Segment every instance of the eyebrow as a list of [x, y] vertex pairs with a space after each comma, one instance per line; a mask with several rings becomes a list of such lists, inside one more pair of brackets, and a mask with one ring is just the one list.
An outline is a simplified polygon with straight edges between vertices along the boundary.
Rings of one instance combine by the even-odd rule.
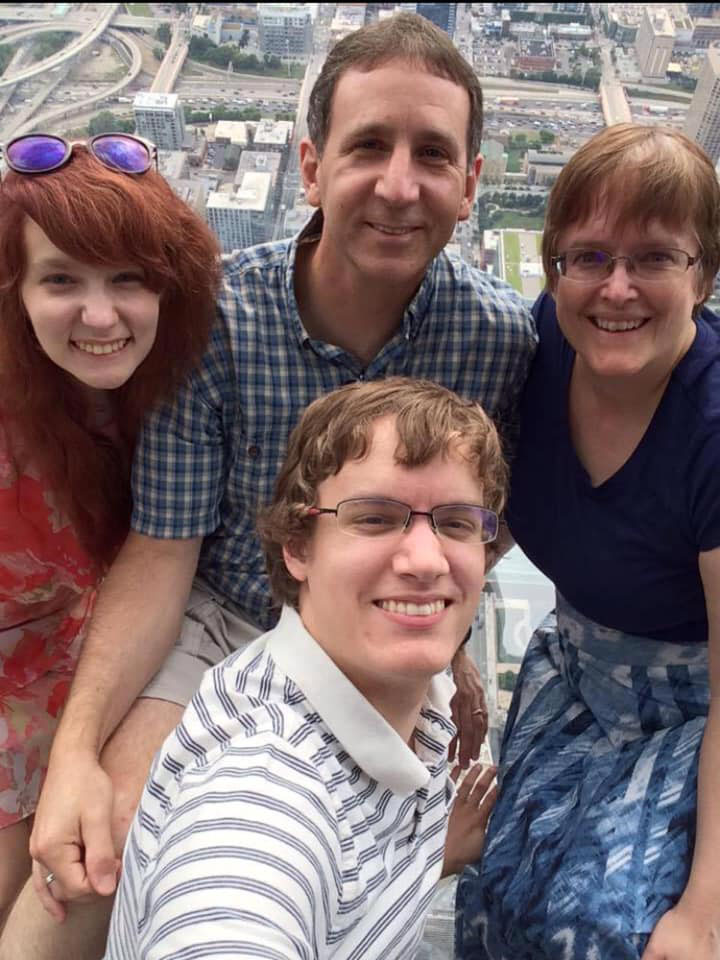
[[36, 261], [30, 261], [29, 266], [34, 268], [43, 270], [48, 269], [66, 269], [71, 266], [75, 265], [76, 261], [69, 257], [65, 258], [50, 256], [52, 257], [43, 257]]
[[[377, 137], [392, 139], [395, 130], [393, 126], [380, 123], [369, 123], [358, 127], [348, 132], [341, 142], [341, 149], [346, 149], [358, 140], [370, 137]], [[416, 141], [444, 146], [451, 153], [457, 155], [459, 151], [459, 145], [455, 138], [448, 135], [445, 131], [435, 128], [425, 128], [413, 136]]]

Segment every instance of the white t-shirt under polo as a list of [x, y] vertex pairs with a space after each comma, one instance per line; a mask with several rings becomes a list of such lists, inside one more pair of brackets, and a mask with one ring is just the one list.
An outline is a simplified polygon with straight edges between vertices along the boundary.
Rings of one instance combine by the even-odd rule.
[[350, 682], [304, 628], [296, 611], [286, 607], [276, 628], [206, 673], [201, 687], [157, 757], [128, 839], [105, 960], [296, 960], [411, 960], [421, 938], [425, 913], [441, 871], [448, 806], [454, 789], [447, 775], [447, 746], [454, 731], [448, 706], [454, 687], [448, 675], [434, 678], [416, 729], [414, 753]]

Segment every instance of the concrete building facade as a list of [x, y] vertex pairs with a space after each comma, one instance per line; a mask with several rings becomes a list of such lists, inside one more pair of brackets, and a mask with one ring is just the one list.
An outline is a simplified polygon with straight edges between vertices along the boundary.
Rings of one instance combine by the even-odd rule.
[[671, 58], [675, 40], [675, 31], [672, 18], [665, 8], [646, 5], [636, 38], [636, 49], [639, 67], [644, 77], [651, 77], [664, 78]]
[[206, 211], [208, 223], [218, 238], [223, 251], [227, 253], [263, 242], [270, 238], [272, 231], [272, 175], [268, 172], [257, 172], [249, 171], [244, 174], [240, 185], [235, 192], [229, 193], [219, 191], [211, 192], [207, 198]]
[[262, 52], [285, 59], [305, 61], [312, 52], [313, 28], [312, 13], [308, 4], [259, 3], [257, 9], [259, 46]]
[[686, 118], [684, 132], [698, 143], [708, 154], [716, 165], [720, 157], [720, 51], [712, 46], [708, 49], [705, 63], [701, 71], [695, 91]]
[[185, 132], [184, 113], [178, 94], [144, 93], [137, 93], [133, 105], [134, 118], [138, 135], [151, 141], [160, 149], [173, 151], [182, 149], [185, 141]]

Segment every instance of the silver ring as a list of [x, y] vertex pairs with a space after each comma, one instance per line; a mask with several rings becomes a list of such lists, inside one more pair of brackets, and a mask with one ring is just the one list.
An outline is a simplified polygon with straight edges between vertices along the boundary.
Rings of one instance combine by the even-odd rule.
[[481, 707], [477, 708], [475, 708], [472, 712], [472, 716], [479, 715], [487, 716], [487, 710]]
[[45, 877], [45, 881], [44, 881], [47, 886], [51, 885], [55, 879], [55, 875], [52, 871]]

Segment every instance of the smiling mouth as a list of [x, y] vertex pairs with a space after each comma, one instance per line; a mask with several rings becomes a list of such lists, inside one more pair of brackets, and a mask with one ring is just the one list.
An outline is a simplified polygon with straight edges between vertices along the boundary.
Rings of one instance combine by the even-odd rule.
[[380, 600], [375, 602], [378, 607], [390, 613], [412, 616], [430, 616], [435, 615], [443, 611], [449, 602], [441, 599], [423, 603], [419, 603], [391, 600]]
[[639, 329], [647, 323], [650, 318], [637, 318], [629, 320], [619, 320], [615, 321], [590, 315], [589, 319], [595, 327], [605, 332], [616, 333], [622, 333], [632, 331]]
[[85, 341], [71, 341], [72, 345], [83, 352], [98, 356], [112, 354], [120, 352], [132, 339], [128, 337], [104, 343]]
[[391, 226], [373, 222], [369, 222], [369, 225], [375, 230], [387, 236], [406, 236], [413, 232], [418, 228], [414, 226]]

